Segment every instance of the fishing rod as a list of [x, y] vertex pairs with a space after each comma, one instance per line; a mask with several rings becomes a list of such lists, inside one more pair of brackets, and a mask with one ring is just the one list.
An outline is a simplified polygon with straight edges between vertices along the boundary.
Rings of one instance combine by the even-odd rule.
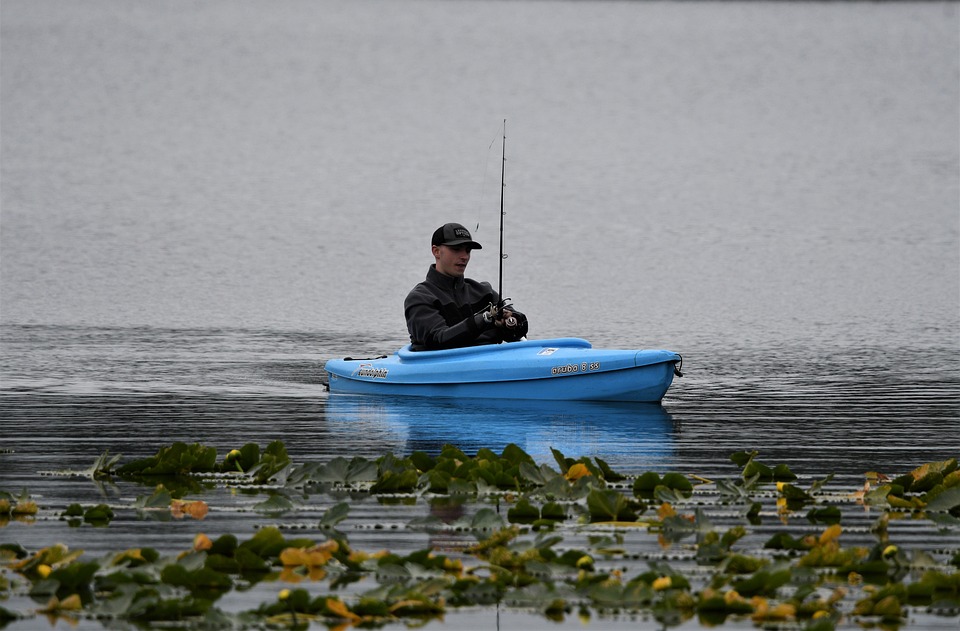
[[504, 118], [502, 130], [503, 134], [502, 141], [501, 182], [500, 199], [499, 247], [499, 267], [498, 294], [501, 299], [501, 308], [505, 302], [503, 298], [503, 261], [505, 257], [503, 252], [504, 212], [505, 166], [505, 146], [506, 134], [505, 130], [506, 122]]
[[[499, 264], [498, 293], [500, 300], [496, 310], [501, 313], [508, 305], [509, 298], [504, 298], [503, 289], [503, 261], [508, 256], [503, 253], [504, 215], [505, 164], [506, 118], [503, 123], [501, 174], [500, 211], [499, 242]], [[504, 322], [506, 326], [513, 327], [517, 325], [517, 319], [511, 315]]]

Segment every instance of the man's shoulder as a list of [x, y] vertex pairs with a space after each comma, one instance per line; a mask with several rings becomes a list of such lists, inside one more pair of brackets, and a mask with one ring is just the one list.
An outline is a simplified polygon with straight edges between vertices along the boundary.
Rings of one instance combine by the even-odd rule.
[[428, 281], [422, 281], [415, 286], [409, 291], [405, 300], [406, 304], [424, 299], [424, 298], [429, 299], [434, 295], [430, 288]]

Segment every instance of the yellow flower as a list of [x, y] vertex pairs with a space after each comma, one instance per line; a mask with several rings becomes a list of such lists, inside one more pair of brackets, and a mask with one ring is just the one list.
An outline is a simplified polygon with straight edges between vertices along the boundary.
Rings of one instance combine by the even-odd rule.
[[48, 577], [52, 571], [51, 566], [46, 564], [39, 564], [36, 569], [38, 574], [44, 579]]
[[576, 463], [568, 469], [565, 477], [570, 481], [575, 481], [583, 477], [592, 475], [588, 468], [582, 463]]
[[193, 546], [195, 551], [202, 551], [211, 549], [213, 545], [212, 540], [208, 536], [203, 533], [198, 533], [195, 537]]
[[672, 578], [668, 576], [664, 576], [658, 578], [654, 580], [652, 586], [655, 591], [662, 591], [668, 589], [672, 587]]
[[290, 589], [282, 589], [278, 594], [278, 600], [283, 601], [287, 600], [289, 597], [291, 593]]

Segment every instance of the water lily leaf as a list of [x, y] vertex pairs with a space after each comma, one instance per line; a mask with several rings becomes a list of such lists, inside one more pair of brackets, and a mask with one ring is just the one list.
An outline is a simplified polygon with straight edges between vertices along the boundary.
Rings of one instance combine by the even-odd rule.
[[773, 469], [773, 479], [777, 481], [792, 481], [797, 479], [797, 476], [791, 471], [787, 465], [783, 464], [777, 464]]
[[750, 497], [744, 488], [734, 482], [723, 480], [717, 480], [715, 484], [720, 497], [725, 501], [748, 501]]
[[605, 480], [611, 482], [617, 482], [627, 479], [624, 475], [614, 471], [608, 464], [607, 462], [599, 458], [595, 458], [595, 459], [604, 479]]
[[936, 494], [932, 494], [925, 508], [926, 512], [950, 512], [960, 506], [960, 487], [954, 487], [944, 490]]
[[803, 539], [797, 540], [788, 533], [784, 532], [773, 534], [763, 547], [766, 549], [789, 550], [795, 550], [804, 551], [808, 550], [813, 546], [812, 542]]
[[314, 473], [313, 478], [318, 481], [346, 484], [361, 482], [372, 482], [377, 480], [378, 474], [378, 467], [377, 463], [358, 456], [348, 460], [342, 457], [337, 457], [333, 459]]
[[784, 482], [777, 482], [777, 490], [785, 499], [795, 501], [805, 501], [812, 500], [812, 498], [807, 492], [792, 484]]
[[437, 464], [437, 460], [422, 451], [415, 451], [410, 455], [410, 459], [414, 466], [420, 471], [424, 472], [432, 470]]
[[69, 505], [62, 515], [66, 517], [82, 517], [84, 514], [84, 510], [79, 503], [74, 503]]
[[319, 525], [320, 529], [333, 529], [348, 516], [350, 508], [349, 504], [345, 502], [341, 502], [327, 509], [321, 519]]
[[733, 580], [732, 586], [739, 594], [746, 597], [761, 596], [772, 597], [776, 596], [777, 590], [791, 581], [791, 571], [788, 565], [780, 564], [758, 570], [749, 578]]
[[730, 460], [742, 469], [748, 463], [759, 454], [757, 451], [748, 452], [744, 451], [738, 451], [730, 455]]
[[841, 510], [835, 506], [828, 506], [830, 507], [816, 508], [811, 509], [807, 514], [806, 517], [810, 522], [815, 523], [819, 522], [829, 524], [836, 524], [840, 523], [842, 516]]
[[691, 493], [673, 489], [663, 485], [658, 485], [653, 494], [654, 498], [660, 501], [672, 504], [681, 503], [690, 497]]
[[507, 515], [509, 523], [518, 523], [529, 524], [540, 518], [540, 511], [537, 507], [532, 506], [527, 498], [521, 498], [516, 505], [510, 508]]
[[506, 525], [502, 517], [493, 510], [489, 508], [482, 508], [474, 515], [470, 521], [470, 528], [483, 531], [496, 530], [502, 528]]
[[697, 509], [692, 516], [676, 515], [665, 517], [661, 522], [661, 529], [664, 537], [670, 541], [677, 542], [687, 537], [701, 533], [706, 533], [713, 530], [713, 525], [701, 510]]
[[286, 447], [282, 441], [277, 440], [270, 443], [263, 452], [257, 465], [249, 469], [248, 473], [253, 476], [256, 481], [261, 484], [265, 483], [292, 464], [287, 453]]
[[260, 460], [260, 452], [259, 445], [252, 443], [245, 443], [239, 450], [240, 454], [239, 463], [243, 471], [250, 471]]
[[823, 479], [813, 482], [810, 487], [809, 492], [813, 494], [819, 493], [825, 485], [829, 483], [834, 477], [834, 474], [830, 474]]
[[587, 497], [587, 504], [592, 522], [599, 522], [618, 521], [633, 522], [637, 521], [637, 508], [642, 509], [642, 505], [635, 501], [629, 499], [618, 491], [599, 489], [591, 489]]
[[202, 472], [211, 472], [216, 470], [216, 449], [212, 447], [206, 447], [197, 443], [189, 445], [181, 442], [176, 442], [169, 446], [161, 448], [155, 456], [138, 460], [124, 465], [116, 471], [120, 476], [176, 476]]
[[538, 468], [535, 464], [527, 462], [521, 462], [519, 468], [520, 476], [522, 480], [538, 486], [542, 486], [560, 475], [554, 470], [546, 464], [541, 464]]
[[566, 509], [564, 505], [554, 502], [547, 502], [541, 509], [541, 518], [546, 520], [559, 521], [565, 520], [567, 516]]
[[774, 470], [768, 466], [755, 460], [751, 460], [743, 469], [742, 474], [741, 474], [744, 479], [756, 476], [765, 481], [770, 481], [774, 480]]
[[416, 470], [411, 468], [396, 472], [391, 470], [385, 472], [371, 488], [370, 491], [375, 494], [410, 492], [417, 488], [420, 476]]
[[535, 464], [535, 460], [521, 448], [513, 443], [509, 443], [504, 449], [502, 453], [502, 459], [517, 467], [522, 463]]
[[237, 555], [242, 550], [246, 550], [262, 558], [267, 558], [277, 553], [286, 546], [284, 538], [282, 534], [278, 528], [274, 526], [268, 526], [259, 530], [252, 538], [240, 544], [237, 549]]
[[693, 485], [685, 475], [674, 472], [669, 472], [663, 475], [661, 482], [662, 485], [670, 489], [685, 492], [693, 492]]
[[574, 461], [565, 457], [563, 453], [551, 446], [550, 450], [560, 469], [560, 474], [566, 475], [567, 471]]
[[114, 472], [114, 468], [121, 458], [121, 455], [109, 456], [109, 450], [105, 450], [94, 462], [92, 466], [83, 473], [95, 479], [109, 476]]
[[429, 492], [441, 494], [446, 494], [452, 479], [452, 475], [448, 472], [436, 468], [422, 474], [418, 479], [416, 487], [426, 487]]
[[161, 582], [177, 587], [183, 587], [193, 592], [200, 591], [226, 591], [232, 588], [233, 583], [229, 576], [206, 567], [202, 567], [191, 570], [178, 563], [174, 563], [164, 567], [161, 572]]
[[262, 513], [273, 515], [280, 515], [296, 508], [291, 500], [279, 493], [272, 493], [268, 499], [258, 503], [253, 506], [253, 510]]
[[153, 494], [149, 496], [138, 496], [134, 504], [135, 508], [140, 510], [161, 509], [165, 510], [169, 508], [172, 498], [170, 493], [162, 484], [157, 486]]
[[83, 518], [85, 522], [93, 524], [106, 524], [114, 518], [114, 512], [107, 504], [99, 504], [86, 510], [83, 515]]
[[647, 499], [652, 499], [655, 488], [661, 485], [661, 478], [657, 473], [649, 471], [640, 475], [633, 483], [633, 491], [636, 496], [641, 496]]

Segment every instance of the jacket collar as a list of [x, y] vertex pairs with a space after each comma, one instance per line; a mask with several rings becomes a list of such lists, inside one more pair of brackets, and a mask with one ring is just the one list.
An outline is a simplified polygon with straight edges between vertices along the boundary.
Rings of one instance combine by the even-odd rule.
[[457, 288], [463, 285], [464, 281], [464, 277], [452, 277], [444, 274], [436, 270], [436, 264], [431, 264], [427, 274], [427, 280], [432, 283], [443, 288], [450, 289]]

